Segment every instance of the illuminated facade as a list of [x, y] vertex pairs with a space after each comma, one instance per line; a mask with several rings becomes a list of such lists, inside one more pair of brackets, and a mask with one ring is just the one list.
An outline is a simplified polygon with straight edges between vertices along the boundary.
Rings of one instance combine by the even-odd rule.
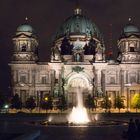
[[122, 96], [125, 100], [125, 105], [130, 108], [131, 100], [134, 94], [139, 93], [140, 95], [140, 32], [138, 28], [132, 24], [127, 24], [124, 28], [121, 35], [120, 39], [118, 41], [118, 46], [119, 52], [117, 61], [111, 60], [106, 60], [105, 53], [105, 48], [103, 38], [100, 32], [95, 24], [88, 18], [82, 14], [80, 9], [76, 9], [74, 15], [66, 19], [65, 21], [55, 35], [54, 43], [51, 49], [51, 58], [50, 62], [40, 62], [38, 54], [38, 42], [35, 34], [33, 29], [30, 25], [26, 24], [20, 25], [17, 29], [16, 35], [13, 39], [14, 46], [14, 50], [11, 63], [9, 64], [11, 68], [12, 84], [12, 88], [13, 94], [18, 93], [24, 103], [29, 96], [35, 96], [38, 106], [41, 101], [46, 95], [50, 95], [57, 99], [59, 95], [64, 94], [66, 98], [67, 102], [69, 106], [75, 104], [75, 89], [80, 86], [83, 90], [83, 94], [84, 100], [88, 94], [94, 95], [97, 99], [99, 104], [102, 97], [108, 95], [111, 99], [113, 103], [115, 98], [118, 95]]

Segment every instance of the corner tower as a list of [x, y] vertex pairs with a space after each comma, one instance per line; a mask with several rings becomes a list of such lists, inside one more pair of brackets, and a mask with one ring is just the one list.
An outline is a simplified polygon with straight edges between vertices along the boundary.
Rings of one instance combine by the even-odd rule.
[[120, 39], [118, 41], [118, 46], [119, 50], [118, 61], [120, 61], [122, 63], [140, 63], [140, 32], [138, 28], [138, 27], [131, 23], [130, 23], [126, 25], [123, 29]]
[[30, 25], [26, 24], [24, 24], [20, 25], [17, 29], [16, 34], [13, 39], [14, 46], [14, 50], [12, 58], [12, 63], [35, 63], [38, 59], [38, 50], [37, 45], [38, 47], [38, 42], [35, 35], [34, 30]]
[[18, 94], [21, 99], [24, 104], [26, 100], [29, 96], [36, 96], [35, 90], [35, 80], [36, 82], [35, 76], [38, 58], [38, 42], [36, 38], [35, 33], [33, 29], [30, 25], [26, 24], [23, 24], [19, 26], [16, 31], [16, 34], [13, 39], [14, 47], [11, 63], [9, 65], [11, 69], [11, 82], [12, 94]]

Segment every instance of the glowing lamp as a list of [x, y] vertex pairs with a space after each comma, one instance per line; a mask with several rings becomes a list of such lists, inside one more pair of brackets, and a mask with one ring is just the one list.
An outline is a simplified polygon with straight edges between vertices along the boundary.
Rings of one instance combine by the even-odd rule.
[[10, 108], [8, 107], [10, 106], [6, 104], [4, 107], [6, 109]]
[[45, 101], [48, 101], [48, 97], [45, 97]]

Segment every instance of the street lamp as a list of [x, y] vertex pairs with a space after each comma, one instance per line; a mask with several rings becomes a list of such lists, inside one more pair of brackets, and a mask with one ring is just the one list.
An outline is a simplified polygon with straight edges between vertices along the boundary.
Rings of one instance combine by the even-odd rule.
[[48, 101], [48, 97], [45, 97], [45, 101]]
[[7, 109], [9, 108], [9, 105], [5, 104], [7, 105], [4, 105], [4, 108]]
[[10, 105], [6, 104], [5, 103], [4, 108], [6, 110], [6, 114], [8, 112], [9, 106]]

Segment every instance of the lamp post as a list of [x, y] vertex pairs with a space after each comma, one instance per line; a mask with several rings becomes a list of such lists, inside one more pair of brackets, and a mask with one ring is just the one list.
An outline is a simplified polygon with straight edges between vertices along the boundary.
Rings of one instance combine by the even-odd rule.
[[6, 111], [7, 114], [9, 110], [9, 105], [7, 103], [6, 105], [5, 103], [4, 108]]

